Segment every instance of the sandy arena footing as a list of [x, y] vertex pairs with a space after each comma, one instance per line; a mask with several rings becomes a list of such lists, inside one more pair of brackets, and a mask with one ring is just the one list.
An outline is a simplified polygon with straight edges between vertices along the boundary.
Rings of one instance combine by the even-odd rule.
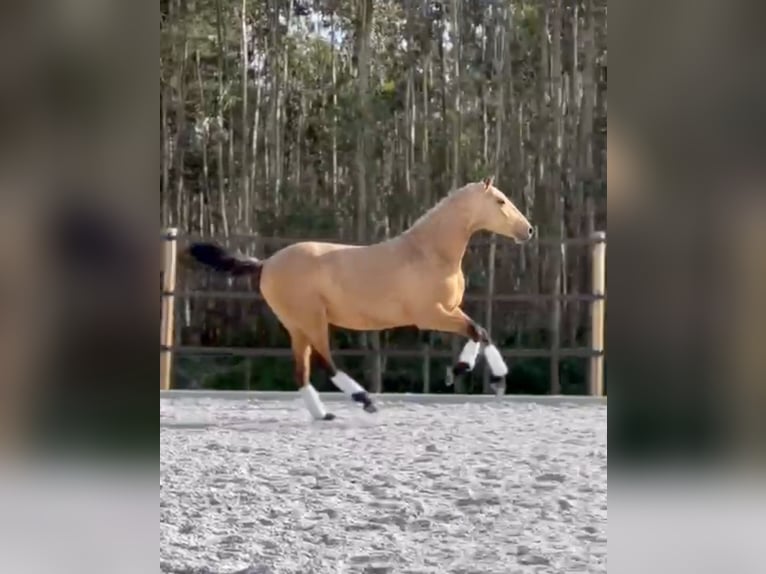
[[607, 409], [605, 401], [538, 399], [443, 398], [382, 396], [378, 401], [382, 411], [368, 416], [352, 403], [323, 395], [327, 407], [339, 417], [333, 422], [312, 422], [296, 394], [161, 394], [160, 570], [167, 573], [246, 574], [478, 574], [606, 572], [607, 474]]

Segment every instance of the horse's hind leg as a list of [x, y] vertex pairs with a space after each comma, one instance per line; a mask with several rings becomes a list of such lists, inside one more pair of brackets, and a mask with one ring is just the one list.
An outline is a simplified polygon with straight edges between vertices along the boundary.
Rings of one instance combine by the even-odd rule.
[[354, 401], [361, 404], [364, 410], [369, 413], [377, 412], [377, 408], [370, 397], [368, 392], [362, 386], [346, 373], [338, 369], [335, 365], [330, 352], [329, 339], [328, 331], [329, 327], [326, 321], [320, 321], [314, 327], [310, 336], [310, 341], [319, 361], [328, 372], [332, 383], [337, 387], [346, 395]]
[[303, 399], [307, 409], [315, 420], [333, 420], [336, 416], [326, 411], [317, 392], [310, 382], [310, 366], [311, 348], [307, 337], [301, 333], [296, 331], [291, 331], [290, 335], [294, 359], [294, 372], [295, 380]]

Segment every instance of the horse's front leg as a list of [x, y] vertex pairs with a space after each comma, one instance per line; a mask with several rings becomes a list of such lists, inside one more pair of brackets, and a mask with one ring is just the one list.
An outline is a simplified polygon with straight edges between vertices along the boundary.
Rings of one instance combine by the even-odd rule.
[[491, 379], [494, 384], [500, 381], [508, 372], [508, 368], [499, 351], [492, 342], [486, 330], [467, 315], [459, 308], [449, 311], [438, 304], [427, 317], [422, 318], [420, 328], [460, 334], [469, 338], [461, 351], [457, 362], [452, 368], [453, 377], [469, 372], [473, 369], [482, 345], [484, 345], [484, 354], [492, 375]]

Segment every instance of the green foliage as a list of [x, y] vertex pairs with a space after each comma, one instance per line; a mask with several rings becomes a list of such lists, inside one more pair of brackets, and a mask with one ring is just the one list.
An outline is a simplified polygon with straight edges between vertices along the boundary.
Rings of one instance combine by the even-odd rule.
[[507, 377], [507, 392], [513, 394], [546, 394], [549, 392], [550, 380], [550, 361], [544, 358], [517, 359], [512, 365], [509, 365], [510, 371]]
[[560, 381], [562, 394], [580, 395], [587, 394], [588, 360], [577, 358], [566, 358], [561, 361], [559, 370], [560, 372]]
[[[176, 375], [176, 385], [181, 388], [202, 383], [203, 388], [216, 389], [241, 390], [245, 389], [290, 391], [295, 389], [292, 360], [286, 357], [261, 357], [255, 358], [223, 357], [199, 362], [194, 365], [182, 365]], [[518, 358], [509, 360], [510, 371], [506, 380], [508, 394], [548, 394], [550, 390], [550, 360], [546, 358]], [[412, 392], [417, 393], [422, 391], [422, 359], [389, 359], [383, 373], [383, 387], [386, 392]], [[587, 393], [588, 360], [579, 358], [565, 358], [560, 361], [559, 371], [562, 394], [578, 395]], [[453, 393], [455, 388], [445, 385], [445, 370], [452, 363], [444, 359], [430, 359], [431, 384], [430, 393]], [[343, 369], [359, 380], [365, 381], [365, 365], [363, 357], [346, 357], [339, 361]], [[484, 366], [480, 366], [464, 378], [464, 387], [468, 393], [482, 393]], [[337, 349], [359, 348], [358, 335], [340, 330], [334, 333], [333, 347]], [[323, 371], [317, 370], [313, 377], [314, 385], [323, 390], [334, 390]], [[241, 345], [247, 339], [240, 339], [234, 345]]]
[[[232, 362], [228, 370], [203, 377], [205, 388], [221, 390], [259, 390], [290, 391], [295, 390], [292, 361], [287, 358], [244, 358]], [[510, 372], [507, 378], [507, 393], [541, 395], [550, 393], [550, 361], [546, 358], [530, 358], [510, 361]], [[422, 391], [422, 367], [421, 360], [408, 360], [409, 365], [398, 365], [397, 369], [383, 372], [383, 387], [386, 392], [408, 392], [417, 393]], [[579, 395], [587, 393], [587, 361], [583, 359], [567, 359], [562, 360], [560, 366], [561, 389], [563, 394]], [[455, 388], [445, 385], [445, 361], [433, 359], [431, 365], [431, 393], [453, 393]], [[464, 381], [467, 393], [482, 393], [483, 369], [478, 368], [467, 376]], [[344, 369], [358, 379], [364, 381], [363, 358], [351, 357], [341, 360]], [[324, 373], [316, 373], [313, 378], [315, 386], [323, 390], [333, 390]], [[177, 379], [176, 384], [183, 388], [183, 383]], [[249, 370], [245, 364], [251, 362]]]
[[257, 215], [259, 228], [263, 230], [263, 234], [290, 237], [308, 236], [313, 237], [332, 237], [336, 235], [336, 218], [339, 211], [331, 206], [325, 206], [314, 204], [305, 200], [299, 193], [289, 193], [288, 208], [278, 213], [272, 210], [258, 210]]
[[260, 390], [280, 390], [282, 391], [295, 389], [295, 380], [293, 374], [293, 364], [288, 360], [269, 357], [262, 357], [264, 358], [251, 359], [252, 363], [251, 376], [249, 380], [249, 384], [250, 388]]

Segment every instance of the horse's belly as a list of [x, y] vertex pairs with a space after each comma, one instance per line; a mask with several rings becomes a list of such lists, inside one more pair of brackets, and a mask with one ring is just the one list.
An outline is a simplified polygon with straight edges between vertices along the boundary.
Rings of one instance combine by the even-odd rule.
[[410, 324], [403, 306], [392, 301], [380, 302], [376, 304], [373, 300], [351, 302], [350, 298], [344, 301], [335, 302], [327, 306], [327, 315], [329, 323], [338, 327], [355, 330], [381, 330]]
[[403, 326], [396, 322], [381, 320], [377, 318], [357, 316], [330, 316], [328, 322], [332, 325], [344, 329], [360, 331], [376, 331]]

